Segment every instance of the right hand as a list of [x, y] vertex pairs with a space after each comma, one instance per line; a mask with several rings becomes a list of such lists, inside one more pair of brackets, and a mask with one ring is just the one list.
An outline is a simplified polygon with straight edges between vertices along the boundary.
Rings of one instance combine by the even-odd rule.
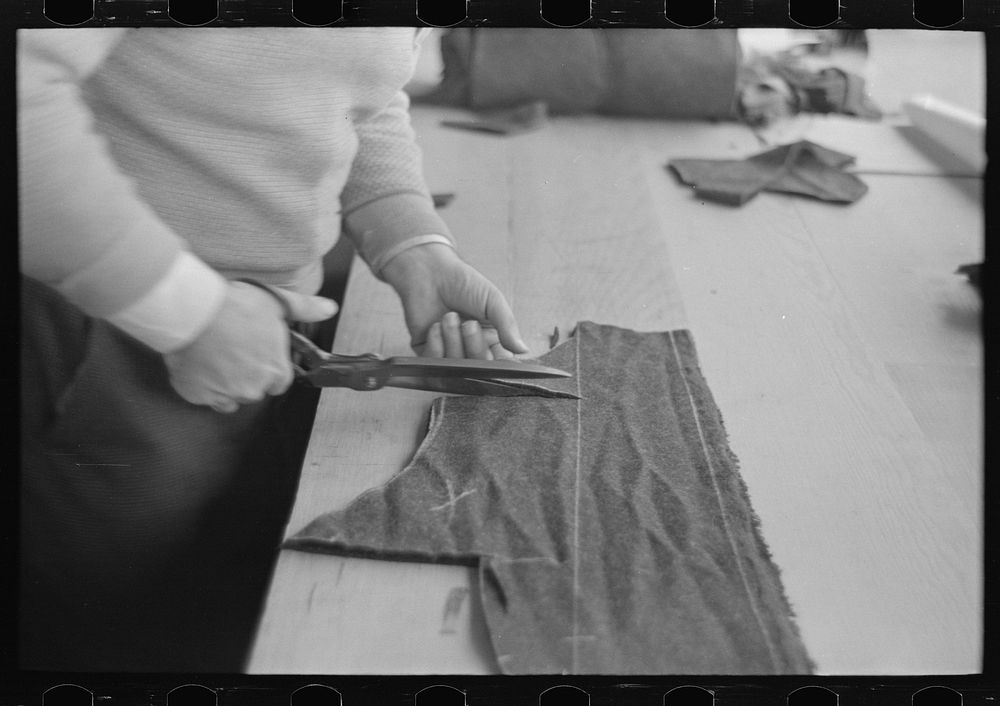
[[[218, 412], [234, 413], [240, 405], [260, 401], [267, 395], [280, 395], [288, 389], [294, 377], [290, 354], [289, 330], [279, 303], [268, 293], [255, 286], [240, 282], [230, 282], [222, 307], [203, 332], [187, 346], [164, 356], [172, 387], [186, 400], [194, 404], [210, 406]], [[282, 290], [282, 294], [289, 303], [294, 321], [316, 322], [331, 318], [337, 311], [336, 303], [328, 299]]]

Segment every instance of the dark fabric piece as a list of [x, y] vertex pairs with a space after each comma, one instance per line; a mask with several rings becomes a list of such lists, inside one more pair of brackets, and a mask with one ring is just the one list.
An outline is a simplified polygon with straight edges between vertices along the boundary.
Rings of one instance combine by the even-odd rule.
[[547, 108], [543, 102], [537, 101], [511, 108], [482, 113], [474, 119], [466, 120], [445, 120], [441, 122], [443, 126], [502, 135], [513, 135], [540, 129], [547, 124]]
[[366, 492], [342, 510], [319, 517], [285, 543], [289, 547], [310, 551], [479, 566], [481, 597], [500, 669], [506, 673], [725, 673], [730, 674], [807, 673], [812, 667], [794, 626], [777, 571], [764, 544], [710, 392], [699, 371], [690, 332], [643, 333], [584, 322], [570, 339], [544, 356], [542, 362], [574, 373], [574, 379], [549, 381], [550, 388], [581, 394], [581, 401], [545, 398], [441, 398], [434, 402], [428, 435], [409, 465], [385, 485]]
[[694, 186], [697, 197], [732, 205], [742, 205], [764, 190], [804, 195], [831, 202], [853, 203], [867, 192], [867, 186], [855, 175], [846, 172], [842, 169], [854, 162], [854, 157], [829, 149], [808, 141], [800, 141], [771, 149], [744, 160], [674, 159], [668, 163], [683, 183]]
[[687, 119], [727, 119], [736, 117], [736, 82], [741, 56], [736, 30], [702, 30], [613, 29], [491, 28], [483, 30], [472, 28], [451, 29], [441, 37], [441, 47], [444, 69], [442, 82], [432, 93], [414, 98], [418, 102], [460, 106], [480, 110], [507, 108], [531, 101], [545, 101], [553, 114], [595, 113]]
[[[225, 415], [184, 402], [170, 386], [162, 358], [101, 321], [90, 319], [48, 287], [28, 278], [22, 279], [21, 397], [20, 658], [24, 668], [66, 671], [236, 671], [242, 669], [292, 500], [316, 391], [301, 389], [291, 395]], [[279, 419], [307, 421], [304, 434], [278, 423]]]

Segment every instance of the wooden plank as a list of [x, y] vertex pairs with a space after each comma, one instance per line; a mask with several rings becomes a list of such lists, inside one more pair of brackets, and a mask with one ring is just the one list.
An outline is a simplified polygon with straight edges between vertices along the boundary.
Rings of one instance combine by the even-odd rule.
[[[504, 290], [516, 312], [527, 342], [535, 353], [544, 352], [556, 325], [565, 336], [579, 319], [587, 319], [649, 330], [684, 326], [683, 305], [673, 283], [669, 258], [652, 205], [648, 182], [636, 167], [651, 147], [681, 149], [722, 158], [745, 153], [756, 141], [751, 132], [741, 125], [618, 119], [584, 116], [551, 119], [549, 128], [513, 137], [482, 136], [438, 127], [440, 119], [460, 117], [463, 111], [414, 108], [414, 123], [425, 151], [425, 168], [432, 190], [456, 191], [456, 202], [443, 213], [456, 234], [465, 257]], [[510, 231], [506, 238], [494, 238], [484, 223], [495, 224], [503, 218]], [[470, 168], [471, 155], [492, 146], [504, 149]], [[462, 203], [475, 197], [475, 204]]]
[[960, 496], [966, 504], [965, 514], [981, 519], [982, 508], [983, 432], [983, 370], [981, 365], [968, 365], [887, 363], [887, 369], [899, 392], [928, 440], [933, 446], [944, 468], [948, 469], [947, 482], [956, 484]]
[[[780, 567], [806, 643], [823, 673], [964, 673], [979, 669], [981, 610], [981, 518], [967, 510], [978, 502], [974, 485], [943, 463], [899, 392], [883, 360], [892, 343], [872, 333], [880, 327], [894, 329], [895, 340], [921, 341], [925, 358], [951, 358], [955, 348], [972, 350], [975, 341], [955, 342], [939, 310], [950, 296], [964, 299], [959, 283], [941, 284], [929, 312], [916, 312], [934, 296], [926, 294], [904, 306], [915, 284], [890, 294], [888, 281], [879, 277], [886, 268], [920, 268], [908, 249], [914, 238], [946, 242], [957, 235], [939, 226], [964, 221], [963, 237], [974, 237], [977, 208], [943, 198], [949, 186], [915, 177], [871, 178], [872, 192], [849, 209], [768, 193], [739, 209], [708, 205], [696, 210], [683, 204], [687, 196], [657, 175], [652, 167], [647, 172], [662, 185], [656, 202], [669, 234], [671, 255], [705, 373], [722, 411], [765, 536]], [[859, 274], [847, 281], [847, 253], [861, 241], [879, 252], [852, 252], [851, 264]], [[815, 235], [820, 223], [843, 238], [836, 245]]]
[[982, 261], [984, 244], [981, 186], [980, 180], [929, 178], [923, 179], [865, 176], [871, 193], [844, 213], [807, 202], [796, 203], [796, 210], [830, 273], [848, 304], [865, 340], [881, 361], [980, 365], [982, 344], [978, 321], [981, 306], [979, 295], [964, 276], [954, 274], [959, 265]]

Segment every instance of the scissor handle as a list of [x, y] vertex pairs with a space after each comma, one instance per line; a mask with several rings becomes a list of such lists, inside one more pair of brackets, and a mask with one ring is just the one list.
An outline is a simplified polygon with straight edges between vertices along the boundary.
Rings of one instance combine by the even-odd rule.
[[360, 391], [374, 391], [385, 387], [390, 377], [390, 371], [382, 360], [355, 360], [344, 361], [329, 361], [316, 368], [303, 371], [300, 377], [318, 387], [343, 387]]
[[326, 362], [332, 355], [324, 351], [314, 344], [311, 340], [294, 329], [290, 329], [290, 342], [293, 355], [293, 361], [299, 366], [308, 370], [319, 366]]
[[290, 336], [293, 352], [299, 354], [299, 360], [295, 361], [295, 366], [298, 377], [318, 387], [344, 387], [361, 391], [371, 391], [380, 389], [386, 385], [390, 376], [390, 363], [373, 354], [351, 355], [334, 354], [323, 351], [304, 335], [292, 330]]

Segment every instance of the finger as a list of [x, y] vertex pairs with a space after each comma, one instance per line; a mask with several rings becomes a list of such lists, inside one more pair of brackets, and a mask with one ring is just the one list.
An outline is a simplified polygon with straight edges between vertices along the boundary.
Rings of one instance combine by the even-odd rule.
[[292, 321], [309, 322], [316, 322], [325, 320], [335, 315], [340, 307], [332, 300], [324, 297], [304, 295], [293, 291], [281, 290], [280, 294], [284, 297], [289, 306]]
[[208, 405], [216, 412], [227, 414], [231, 414], [237, 411], [240, 405], [235, 400], [226, 398], [218, 398]]
[[480, 325], [483, 335], [484, 340], [488, 347], [491, 347], [495, 344], [499, 344], [499, 335], [494, 327], [487, 323], [480, 323]]
[[490, 293], [487, 303], [487, 319], [497, 330], [500, 341], [507, 350], [523, 354], [529, 352], [528, 346], [524, 342], [518, 327], [515, 317], [506, 300], [498, 290], [494, 290]]
[[516, 359], [515, 355], [504, 347], [499, 341], [499, 335], [495, 328], [487, 324], [481, 324], [484, 339], [490, 351], [493, 358], [499, 360], [511, 360]]
[[266, 387], [254, 385], [246, 384], [240, 386], [229, 392], [228, 397], [234, 401], [239, 405], [253, 404], [262, 401], [266, 394]]
[[444, 345], [444, 353], [445, 357], [454, 358], [464, 358], [464, 347], [460, 327], [460, 319], [458, 314], [454, 312], [449, 312], [442, 318], [442, 333]]
[[472, 359], [483, 359], [488, 360], [493, 358], [481, 328], [479, 322], [473, 319], [466, 321], [461, 324], [461, 331], [463, 342], [465, 357]]
[[445, 349], [442, 331], [442, 327], [440, 322], [435, 322], [428, 331], [426, 341], [422, 350], [422, 355], [428, 357], [440, 358], [445, 356]]
[[490, 346], [490, 350], [492, 357], [496, 360], [514, 360], [515, 356], [501, 344], [498, 342]]
[[218, 390], [201, 385], [195, 384], [185, 372], [183, 365], [179, 363], [177, 356], [170, 354], [163, 356], [167, 367], [169, 381], [174, 390], [182, 399], [191, 404], [199, 406], [207, 406], [220, 411], [228, 411], [232, 401]]
[[281, 395], [288, 390], [294, 379], [294, 372], [290, 364], [283, 369], [275, 371], [274, 377], [271, 383], [265, 388], [265, 394], [273, 396]]

